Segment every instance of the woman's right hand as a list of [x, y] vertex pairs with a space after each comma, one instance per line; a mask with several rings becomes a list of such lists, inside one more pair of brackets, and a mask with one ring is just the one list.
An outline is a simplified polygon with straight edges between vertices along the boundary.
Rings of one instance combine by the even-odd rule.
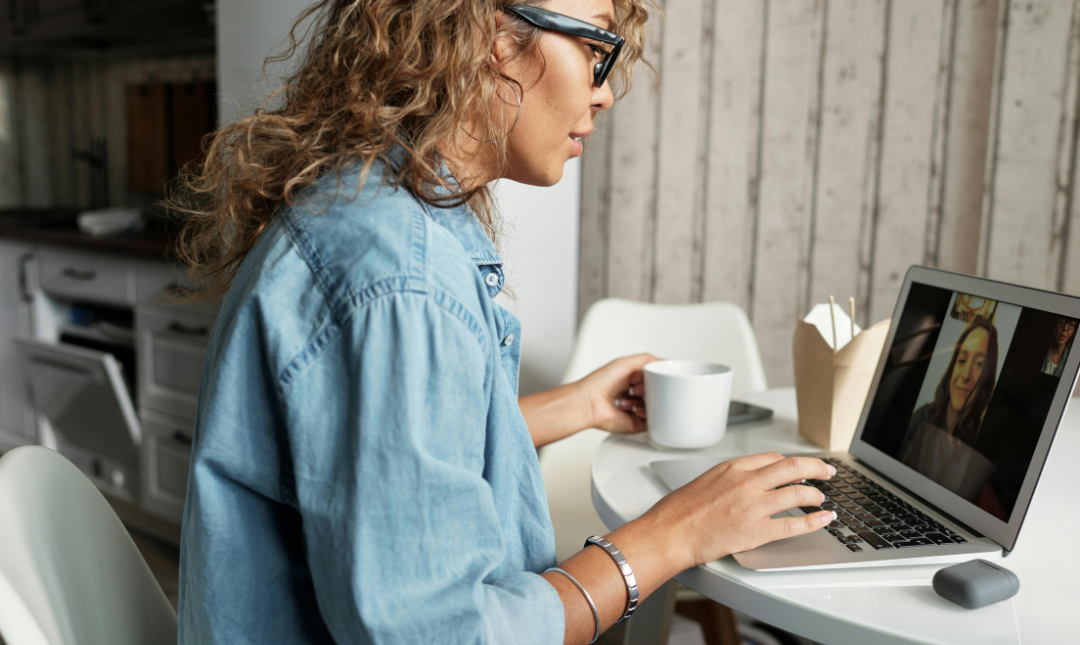
[[808, 479], [830, 479], [836, 470], [819, 459], [804, 457], [784, 457], [776, 453], [764, 453], [730, 460], [717, 465], [693, 481], [668, 495], [640, 518], [656, 526], [669, 527], [674, 531], [671, 543], [684, 547], [671, 554], [679, 559], [684, 569], [750, 549], [772, 541], [811, 532], [822, 528], [835, 519], [835, 512], [825, 511], [802, 516], [771, 519], [772, 515], [800, 506], [820, 506], [826, 497], [819, 490], [807, 485], [780, 486]]
[[[770, 518], [775, 514], [799, 506], [819, 506], [825, 496], [813, 487], [801, 485], [777, 487], [810, 479], [831, 479], [836, 470], [819, 459], [804, 457], [785, 458], [773, 452], [734, 459], [720, 464], [686, 485], [666, 496], [640, 517], [625, 524], [606, 536], [625, 556], [635, 575], [640, 599], [644, 599], [677, 574], [689, 568], [775, 540], [816, 531], [834, 520], [836, 515], [828, 511], [797, 517]], [[616, 622], [628, 605], [626, 583], [611, 557], [598, 547], [584, 549], [559, 565], [588, 590], [604, 628]], [[563, 575], [547, 571], [542, 575], [556, 589], [564, 606], [566, 643], [586, 643], [595, 631], [595, 622], [583, 595]]]

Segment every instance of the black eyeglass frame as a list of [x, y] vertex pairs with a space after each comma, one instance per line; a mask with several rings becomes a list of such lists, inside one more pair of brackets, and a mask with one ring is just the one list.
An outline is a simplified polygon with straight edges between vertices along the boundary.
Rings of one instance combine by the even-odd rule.
[[601, 87], [612, 70], [626, 41], [623, 37], [576, 18], [555, 12], [527, 5], [513, 5], [505, 8], [506, 11], [539, 28], [596, 40], [614, 46], [604, 59], [593, 65], [594, 87]]

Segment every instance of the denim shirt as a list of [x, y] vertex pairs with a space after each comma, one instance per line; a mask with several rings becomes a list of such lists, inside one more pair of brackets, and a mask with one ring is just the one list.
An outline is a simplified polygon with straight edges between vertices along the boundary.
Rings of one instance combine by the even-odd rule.
[[501, 260], [479, 222], [466, 208], [436, 209], [379, 181], [394, 168], [379, 163], [357, 196], [358, 171], [323, 178], [302, 202], [277, 214], [242, 264], [225, 299], [208, 347], [200, 396], [181, 542], [179, 625], [180, 643], [562, 643], [564, 610], [556, 592], [538, 573], [555, 564], [554, 538], [536, 451], [516, 401], [521, 331], [517, 319], [493, 300], [504, 284]]

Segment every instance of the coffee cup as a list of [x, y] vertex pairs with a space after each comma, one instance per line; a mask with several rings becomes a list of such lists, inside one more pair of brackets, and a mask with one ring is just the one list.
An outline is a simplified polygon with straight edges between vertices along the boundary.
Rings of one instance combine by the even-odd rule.
[[643, 367], [650, 439], [658, 445], [674, 448], [703, 448], [720, 442], [725, 434], [731, 397], [732, 371], [728, 366], [694, 360], [667, 360], [648, 363]]

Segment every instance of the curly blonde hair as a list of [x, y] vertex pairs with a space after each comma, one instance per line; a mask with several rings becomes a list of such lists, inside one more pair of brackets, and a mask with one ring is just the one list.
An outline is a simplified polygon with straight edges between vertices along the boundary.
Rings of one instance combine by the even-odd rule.
[[[204, 159], [184, 170], [165, 203], [186, 220], [177, 242], [177, 254], [201, 283], [199, 296], [217, 295], [228, 289], [239, 266], [278, 209], [293, 202], [299, 191], [329, 173], [359, 166], [362, 187], [374, 162], [399, 145], [406, 153], [398, 171], [383, 179], [410, 191], [418, 199], [437, 208], [468, 204], [493, 237], [496, 226], [493, 198], [489, 187], [461, 177], [456, 185], [441, 176], [438, 145], [471, 124], [476, 139], [499, 139], [508, 129], [495, 106], [498, 84], [510, 81], [521, 96], [522, 86], [501, 72], [490, 57], [497, 36], [511, 36], [519, 55], [533, 49], [540, 30], [517, 19], [498, 27], [495, 12], [518, 2], [507, 0], [320, 0], [306, 10], [291, 30], [286, 51], [266, 60], [277, 63], [298, 56], [299, 67], [256, 113], [224, 127], [206, 138]], [[627, 40], [611, 79], [616, 98], [631, 88], [633, 64], [642, 57], [649, 0], [614, 0], [615, 30]], [[507, 161], [505, 137], [491, 144], [490, 154], [502, 171]], [[541, 1], [531, 0], [523, 4], [543, 5]]]

